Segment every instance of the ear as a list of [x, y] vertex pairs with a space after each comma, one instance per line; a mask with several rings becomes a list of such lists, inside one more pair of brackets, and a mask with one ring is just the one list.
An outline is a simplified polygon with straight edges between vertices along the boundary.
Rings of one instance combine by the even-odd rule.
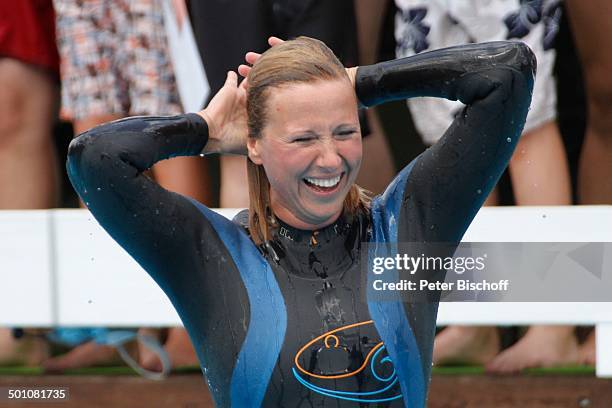
[[254, 163], [258, 165], [262, 165], [262, 160], [260, 152], [261, 146], [261, 139], [258, 139], [250, 137], [247, 140], [248, 158]]

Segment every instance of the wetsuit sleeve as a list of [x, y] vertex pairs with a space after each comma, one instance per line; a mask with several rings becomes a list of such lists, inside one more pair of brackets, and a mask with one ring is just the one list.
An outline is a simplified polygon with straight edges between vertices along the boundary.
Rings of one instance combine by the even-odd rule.
[[201, 252], [207, 250], [207, 245], [218, 245], [215, 232], [206, 218], [187, 197], [167, 191], [145, 175], [145, 171], [158, 161], [176, 156], [198, 155], [208, 140], [208, 129], [205, 121], [197, 113], [171, 117], [134, 117], [112, 122], [93, 128], [72, 141], [69, 148], [67, 167], [70, 180], [81, 198], [101, 225], [156, 281], [169, 296], [176, 290], [197, 286], [197, 271], [203, 267], [195, 265], [200, 259]]
[[518, 42], [495, 42], [447, 48], [359, 68], [356, 77], [356, 89], [359, 100], [364, 106], [372, 106], [386, 101], [424, 96], [437, 97], [460, 101], [466, 105], [437, 143], [422, 154], [400, 173], [398, 183], [403, 184], [399, 237], [399, 241], [422, 241], [459, 242], [469, 224], [500, 177], [512, 154], [522, 130], [530, 103], [536, 65], [535, 56], [526, 44]]
[[[370, 66], [359, 68], [356, 77], [356, 91], [361, 104], [370, 106], [390, 100], [423, 96], [438, 97], [461, 101], [466, 105], [439, 141], [404, 168], [382, 195], [373, 200], [374, 231], [381, 230], [379, 241], [387, 234], [389, 242], [446, 242], [452, 244], [442, 256], [450, 256], [478, 210], [506, 167], [522, 131], [530, 102], [535, 68], [535, 58], [527, 45], [515, 42], [496, 42], [447, 48]], [[430, 373], [436, 324], [438, 293], [425, 294], [427, 299], [415, 297], [403, 300], [401, 308], [392, 302], [381, 302], [370, 307], [373, 319], [380, 322], [395, 319], [400, 327], [410, 328], [398, 337], [399, 330], [385, 332], [385, 325], [377, 326], [397, 370], [407, 406], [425, 406]], [[443, 280], [445, 271], [419, 271], [413, 279]]]

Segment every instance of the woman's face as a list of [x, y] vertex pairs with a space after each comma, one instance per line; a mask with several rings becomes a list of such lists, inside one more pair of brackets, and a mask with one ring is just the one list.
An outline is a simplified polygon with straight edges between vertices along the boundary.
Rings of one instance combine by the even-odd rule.
[[342, 212], [343, 202], [358, 173], [362, 156], [362, 146], [356, 99], [353, 87], [348, 80], [331, 80], [305, 84], [295, 84], [272, 89], [268, 98], [267, 114], [268, 120], [259, 139], [249, 139], [249, 157], [257, 164], [263, 164], [271, 186], [271, 205], [275, 215], [288, 224], [300, 229], [317, 229], [333, 223]]

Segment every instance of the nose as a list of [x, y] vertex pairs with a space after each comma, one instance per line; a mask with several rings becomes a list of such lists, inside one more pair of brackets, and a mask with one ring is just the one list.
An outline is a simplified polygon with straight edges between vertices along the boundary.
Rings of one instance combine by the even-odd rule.
[[326, 138], [326, 139], [321, 141], [319, 152], [316, 162], [317, 166], [323, 169], [328, 171], [333, 172], [339, 169], [342, 165], [342, 158], [339, 153], [338, 147], [336, 144], [335, 140]]

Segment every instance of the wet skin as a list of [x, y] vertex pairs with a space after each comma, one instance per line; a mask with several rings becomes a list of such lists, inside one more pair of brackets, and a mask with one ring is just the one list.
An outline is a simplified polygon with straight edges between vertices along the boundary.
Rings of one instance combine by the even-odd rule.
[[[342, 210], [344, 200], [357, 176], [362, 158], [362, 146], [355, 91], [348, 79], [342, 79], [284, 86], [273, 90], [268, 101], [268, 119], [261, 138], [249, 140], [249, 157], [257, 164], [263, 165], [271, 185], [271, 196], [272, 208], [276, 216], [296, 228], [314, 230], [330, 225], [338, 218]], [[328, 186], [319, 187], [306, 179]]]

